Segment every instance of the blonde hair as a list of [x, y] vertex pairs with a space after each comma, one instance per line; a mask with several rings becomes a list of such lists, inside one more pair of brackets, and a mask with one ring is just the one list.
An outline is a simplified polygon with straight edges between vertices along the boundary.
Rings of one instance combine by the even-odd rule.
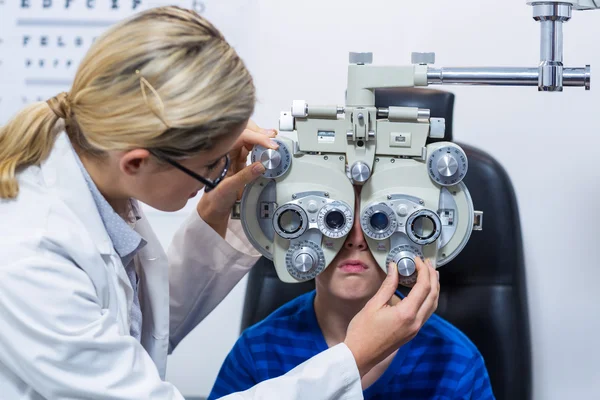
[[219, 139], [238, 130], [253, 114], [255, 102], [255, 90], [252, 79], [242, 60], [215, 27], [195, 12], [172, 6], [150, 9], [114, 26], [96, 40], [80, 64], [69, 93], [63, 93], [45, 102], [35, 103], [23, 109], [5, 126], [0, 128], [0, 198], [15, 198], [18, 193], [17, 170], [40, 163], [48, 157], [60, 128], [59, 120], [64, 119], [65, 130], [73, 144], [82, 151], [94, 155], [101, 155], [108, 151], [136, 148], [149, 148], [173, 158], [185, 158], [210, 148]]

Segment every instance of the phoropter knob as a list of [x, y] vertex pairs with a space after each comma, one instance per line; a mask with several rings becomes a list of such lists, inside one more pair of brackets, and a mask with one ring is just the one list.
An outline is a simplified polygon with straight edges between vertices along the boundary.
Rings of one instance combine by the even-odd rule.
[[457, 145], [449, 143], [430, 153], [427, 162], [427, 166], [429, 174], [432, 180], [442, 186], [451, 186], [460, 183], [464, 178], [468, 169], [468, 161], [465, 152]]
[[292, 159], [291, 154], [288, 148], [280, 139], [272, 139], [280, 145], [276, 150], [263, 147], [264, 146], [257, 145], [253, 148], [251, 158], [253, 163], [258, 161], [262, 163], [266, 170], [263, 174], [266, 178], [276, 178], [281, 176], [287, 172], [291, 165]]

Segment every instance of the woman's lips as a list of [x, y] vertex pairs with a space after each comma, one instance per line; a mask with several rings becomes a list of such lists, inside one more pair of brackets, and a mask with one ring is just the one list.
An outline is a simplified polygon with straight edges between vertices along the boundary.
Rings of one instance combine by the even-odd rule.
[[366, 271], [368, 268], [365, 264], [360, 261], [356, 260], [344, 260], [339, 264], [338, 268], [347, 273], [360, 273]]

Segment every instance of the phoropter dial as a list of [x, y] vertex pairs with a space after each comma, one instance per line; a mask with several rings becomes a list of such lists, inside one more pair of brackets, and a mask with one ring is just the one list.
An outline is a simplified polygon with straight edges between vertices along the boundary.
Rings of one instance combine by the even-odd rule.
[[279, 144], [278, 150], [270, 149], [257, 145], [253, 148], [251, 156], [252, 163], [259, 161], [265, 166], [266, 170], [263, 174], [264, 177], [273, 179], [281, 176], [287, 172], [292, 162], [292, 158], [289, 148], [280, 140], [276, 139], [272, 139]]
[[351, 208], [344, 202], [338, 201], [327, 204], [320, 209], [317, 218], [317, 224], [320, 231], [326, 236], [330, 238], [340, 238], [346, 236], [350, 231], [353, 225], [353, 214]]
[[412, 287], [416, 282], [417, 275], [416, 270], [416, 257], [423, 258], [421, 251], [417, 247], [405, 244], [394, 247], [389, 253], [386, 259], [386, 266], [393, 262], [397, 265], [399, 276], [399, 283], [405, 286]]
[[395, 211], [385, 203], [379, 203], [368, 206], [363, 212], [360, 221], [364, 234], [375, 240], [381, 240], [389, 238], [397, 230], [397, 221]]
[[285, 259], [287, 271], [298, 281], [306, 281], [314, 278], [325, 269], [325, 259], [324, 254], [319, 245], [311, 241], [306, 240], [295, 244], [294, 244], [287, 250]]
[[430, 153], [427, 162], [427, 166], [429, 174], [432, 180], [442, 186], [451, 186], [460, 183], [466, 175], [468, 168], [468, 161], [465, 152], [457, 145], [449, 143]]

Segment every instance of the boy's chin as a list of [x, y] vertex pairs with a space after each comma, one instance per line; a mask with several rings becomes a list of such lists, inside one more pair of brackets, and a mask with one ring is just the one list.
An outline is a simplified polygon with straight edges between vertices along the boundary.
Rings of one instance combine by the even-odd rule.
[[332, 287], [331, 290], [332, 294], [341, 299], [348, 301], [357, 301], [368, 300], [376, 293], [378, 288], [375, 288], [365, 282], [337, 282], [335, 287]]

